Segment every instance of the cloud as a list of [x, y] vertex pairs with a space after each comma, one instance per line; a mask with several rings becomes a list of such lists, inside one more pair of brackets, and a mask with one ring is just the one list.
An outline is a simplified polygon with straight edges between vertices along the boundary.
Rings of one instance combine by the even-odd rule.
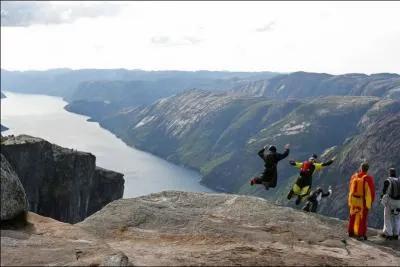
[[166, 36], [154, 36], [150, 39], [153, 44], [167, 46], [173, 46], [192, 45], [196, 45], [202, 42], [203, 42], [203, 40], [199, 38], [191, 36], [185, 36], [182, 38], [173, 38]]
[[261, 27], [256, 29], [257, 32], [269, 32], [273, 30], [274, 30], [275, 21], [270, 21], [269, 23]]
[[101, 2], [74, 2], [70, 1], [54, 3], [47, 1], [31, 1], [1, 1], [1, 26], [8, 27], [25, 27], [37, 24], [57, 24], [72, 23], [81, 18], [94, 18], [104, 16], [116, 16], [121, 11], [123, 4], [119, 3], [111, 3], [107, 1]]
[[191, 43], [193, 45], [199, 44], [199, 43], [203, 42], [203, 40], [199, 38], [191, 36], [185, 36], [184, 39]]
[[173, 41], [167, 36], [154, 36], [152, 37], [151, 38], [151, 42], [155, 44], [166, 45], [172, 45], [173, 43]]

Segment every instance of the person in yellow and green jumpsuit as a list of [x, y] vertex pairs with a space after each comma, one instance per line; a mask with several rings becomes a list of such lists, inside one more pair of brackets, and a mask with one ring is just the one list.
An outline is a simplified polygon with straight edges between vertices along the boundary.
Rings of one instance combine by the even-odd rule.
[[295, 183], [287, 195], [287, 199], [291, 199], [295, 195], [297, 196], [296, 205], [301, 204], [299, 203], [307, 198], [311, 190], [312, 182], [312, 176], [315, 170], [320, 170], [324, 167], [331, 165], [337, 157], [333, 157], [333, 158], [323, 163], [316, 162], [317, 155], [313, 154], [308, 160], [303, 162], [289, 161], [289, 164], [298, 168], [300, 168], [300, 174]]

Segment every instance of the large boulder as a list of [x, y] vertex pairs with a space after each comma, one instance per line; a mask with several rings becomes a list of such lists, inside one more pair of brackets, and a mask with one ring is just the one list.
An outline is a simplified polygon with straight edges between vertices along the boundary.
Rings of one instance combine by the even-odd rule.
[[7, 220], [11, 220], [18, 216], [27, 212], [29, 208], [27, 199], [25, 191], [17, 175], [3, 154], [1, 154], [1, 221]]

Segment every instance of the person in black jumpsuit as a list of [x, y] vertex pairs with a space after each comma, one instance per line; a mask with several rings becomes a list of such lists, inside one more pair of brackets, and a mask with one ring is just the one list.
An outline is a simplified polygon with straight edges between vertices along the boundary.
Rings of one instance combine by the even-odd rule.
[[279, 161], [285, 158], [289, 155], [289, 149], [290, 145], [286, 143], [285, 147], [285, 151], [282, 153], [278, 153], [276, 147], [272, 145], [268, 147], [268, 153], [265, 154], [266, 146], [259, 151], [258, 154], [263, 160], [265, 164], [264, 165], [264, 170], [261, 176], [257, 176], [252, 178], [250, 182], [251, 185], [258, 184], [263, 184], [266, 190], [276, 187], [277, 183], [277, 165]]
[[318, 205], [318, 204], [322, 198], [329, 197], [332, 193], [331, 185], [330, 187], [329, 185], [328, 192], [324, 192], [322, 188], [320, 187], [319, 187], [313, 192], [310, 195], [307, 199], [307, 203], [306, 204], [303, 208], [303, 210], [307, 212], [311, 212], [315, 213], [317, 211]]

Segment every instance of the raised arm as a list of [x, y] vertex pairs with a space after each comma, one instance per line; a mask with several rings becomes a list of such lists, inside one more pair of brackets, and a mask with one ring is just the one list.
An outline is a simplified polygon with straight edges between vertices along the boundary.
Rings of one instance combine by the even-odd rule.
[[279, 161], [285, 158], [289, 155], [290, 151], [288, 146], [289, 145], [285, 146], [285, 151], [282, 153], [277, 153], [277, 160]]
[[264, 161], [264, 155], [265, 147], [261, 149], [258, 153], [258, 154]]

